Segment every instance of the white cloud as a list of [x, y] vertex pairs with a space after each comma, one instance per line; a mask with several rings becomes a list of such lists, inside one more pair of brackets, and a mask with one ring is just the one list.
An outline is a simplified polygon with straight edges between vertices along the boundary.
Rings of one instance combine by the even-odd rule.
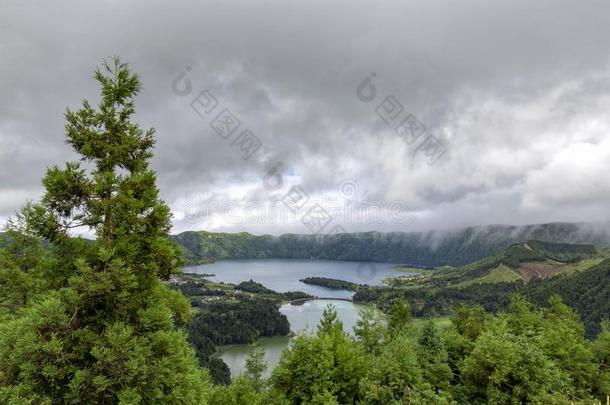
[[[84, 6], [68, 0], [28, 6], [16, 1], [4, 1], [0, 21], [0, 147], [0, 216], [7, 217], [27, 198], [37, 197], [45, 167], [75, 158], [63, 142], [64, 106], [77, 107], [83, 97], [95, 102], [98, 92], [90, 74], [104, 56], [119, 54], [140, 73], [145, 86], [137, 101], [139, 123], [157, 128], [158, 142], [154, 164], [162, 196], [178, 214], [191, 195], [222, 196], [245, 205], [253, 201], [272, 202], [278, 197], [264, 188], [259, 180], [269, 165], [284, 162], [286, 177], [302, 185], [314, 197], [332, 196], [343, 179], [357, 181], [360, 200], [401, 201], [417, 216], [420, 229], [492, 223], [518, 223], [557, 220], [606, 220], [609, 182], [603, 178], [607, 172], [610, 99], [607, 39], [610, 35], [610, 2], [582, 3], [558, 0], [468, 1], [426, 0], [372, 4], [364, 1], [300, 2], [267, 1], [264, 7], [249, 1], [227, 2], [96, 2]], [[179, 98], [170, 91], [170, 81], [188, 65], [194, 90], [208, 89], [264, 142], [260, 155], [246, 162], [229, 144], [214, 134], [189, 106], [190, 97]], [[432, 167], [414, 152], [416, 145], [407, 145], [374, 113], [378, 102], [391, 93], [426, 125], [428, 132], [444, 141], [448, 152]], [[226, 230], [264, 232], [302, 231], [301, 223], [247, 220], [235, 225], [214, 214], [215, 226]], [[373, 71], [379, 98], [368, 104], [356, 99], [356, 86]], [[353, 224], [353, 229], [401, 230], [402, 223]], [[181, 222], [177, 216], [176, 229], [213, 225]]]

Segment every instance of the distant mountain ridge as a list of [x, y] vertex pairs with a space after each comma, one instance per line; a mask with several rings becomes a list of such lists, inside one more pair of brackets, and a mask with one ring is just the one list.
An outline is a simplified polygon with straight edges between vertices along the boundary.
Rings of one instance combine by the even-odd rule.
[[188, 231], [171, 237], [183, 247], [188, 264], [199, 264], [225, 259], [281, 258], [316, 259], [402, 263], [413, 266], [432, 267], [445, 265], [460, 266], [477, 261], [507, 248], [513, 244], [528, 240], [537, 240], [549, 242], [589, 244], [597, 246], [610, 246], [610, 224], [572, 223], [549, 223], [545, 224], [518, 226], [496, 225], [467, 228], [445, 231], [412, 232], [408, 233], [396, 232], [387, 233], [369, 232], [328, 235], [308, 235], [286, 234], [278, 236], [266, 235], [254, 235], [247, 233], [215, 233], [203, 231]]

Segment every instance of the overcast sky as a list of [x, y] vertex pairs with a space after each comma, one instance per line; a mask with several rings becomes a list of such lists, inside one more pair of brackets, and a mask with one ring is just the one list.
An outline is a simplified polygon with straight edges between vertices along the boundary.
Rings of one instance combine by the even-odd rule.
[[[174, 212], [174, 232], [192, 229], [262, 233], [415, 230], [490, 224], [519, 224], [558, 221], [609, 221], [610, 197], [610, 1], [507, 1], [471, 0], [365, 1], [220, 1], [214, 2], [94, 1], [83, 7], [80, 1], [29, 2], [0, 0], [0, 219], [2, 223], [28, 199], [39, 199], [45, 167], [76, 158], [64, 140], [64, 108], [78, 108], [82, 100], [98, 101], [98, 89], [91, 73], [104, 57], [118, 55], [141, 75], [144, 87], [137, 100], [137, 120], [143, 128], [156, 127], [158, 142], [153, 162], [162, 196]], [[228, 110], [240, 125], [222, 128]], [[400, 126], [403, 121], [423, 125]]]

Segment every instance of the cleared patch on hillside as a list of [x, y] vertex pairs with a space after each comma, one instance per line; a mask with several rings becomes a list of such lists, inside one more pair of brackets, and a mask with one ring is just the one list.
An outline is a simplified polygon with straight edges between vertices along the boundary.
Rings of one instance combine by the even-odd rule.
[[543, 279], [551, 277], [563, 272], [566, 266], [547, 262], [531, 262], [527, 263], [523, 263], [517, 270], [525, 282], [527, 282], [534, 278], [539, 278]]
[[527, 282], [534, 278], [540, 278], [545, 279], [563, 273], [571, 273], [586, 270], [598, 264], [605, 259], [601, 258], [589, 258], [591, 259], [586, 259], [573, 263], [565, 264], [551, 261], [541, 262], [535, 262], [523, 263], [517, 270], [522, 276], [524, 281]]

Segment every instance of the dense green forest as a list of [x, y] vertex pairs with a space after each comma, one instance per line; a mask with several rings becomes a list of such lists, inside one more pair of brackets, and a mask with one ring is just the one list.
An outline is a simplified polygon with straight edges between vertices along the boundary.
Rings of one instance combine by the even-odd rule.
[[236, 301], [222, 301], [214, 302], [204, 306], [201, 311], [190, 321], [188, 329], [189, 340], [194, 345], [201, 364], [209, 369], [212, 381], [219, 384], [228, 384], [230, 380], [230, 374], [228, 368], [221, 359], [215, 356], [217, 346], [238, 343], [253, 343], [261, 336], [286, 336], [290, 331], [290, 326], [286, 317], [278, 311], [276, 303], [270, 300], [253, 298], [248, 298]]
[[298, 281], [308, 284], [317, 285], [333, 289], [342, 289], [356, 291], [360, 286], [359, 284], [347, 281], [337, 279], [321, 277], [307, 277]]
[[[137, 75], [116, 57], [103, 63], [94, 76], [102, 91], [99, 103], [84, 101], [79, 111], [66, 111], [66, 140], [81, 160], [49, 168], [43, 179], [44, 192], [40, 201], [28, 203], [9, 223], [0, 248], [0, 404], [450, 404], [591, 403], [610, 395], [610, 326], [607, 322], [610, 260], [591, 246], [530, 241], [514, 244], [500, 226], [497, 237], [470, 229], [444, 240], [427, 240], [411, 234], [353, 234], [319, 238], [290, 235], [276, 238], [239, 234], [243, 244], [224, 234], [193, 233], [170, 238], [171, 217], [169, 208], [159, 197], [155, 174], [149, 167], [155, 142], [153, 129], [143, 130], [130, 120], [135, 112], [134, 99], [142, 87]], [[184, 253], [192, 262], [230, 257], [304, 257], [391, 261], [427, 265], [438, 262], [457, 264], [495, 254], [471, 265], [397, 278], [386, 287], [357, 286], [356, 298], [377, 304], [388, 315], [386, 320], [372, 305], [362, 312], [353, 335], [346, 332], [332, 306], [326, 309], [315, 334], [297, 334], [268, 380], [262, 374], [266, 367], [257, 337], [288, 334], [288, 320], [278, 312], [278, 303], [307, 295], [299, 292], [277, 293], [251, 280], [237, 285], [207, 282], [188, 274], [178, 275]], [[228, 368], [214, 354], [218, 344], [255, 341], [244, 372], [229, 384]], [[556, 224], [528, 230], [528, 235], [540, 232], [559, 242], [578, 232], [567, 225]], [[440, 329], [434, 322], [413, 322], [413, 315], [452, 314], [451, 325]], [[82, 228], [95, 234], [93, 241], [74, 236], [72, 230]]]
[[[361, 286], [353, 297], [356, 302], [372, 302], [385, 309], [398, 298], [406, 299], [410, 303], [414, 316], [421, 317], [445, 315], [450, 314], [461, 304], [482, 305], [487, 311], [494, 312], [507, 307], [511, 294], [519, 292], [538, 305], [543, 305], [552, 295], [558, 295], [583, 318], [588, 337], [593, 337], [599, 332], [601, 321], [609, 318], [610, 310], [610, 259], [606, 259], [592, 245], [576, 245], [531, 241], [517, 244], [495, 255], [464, 267], [393, 280], [388, 287], [377, 287]], [[533, 267], [538, 275], [528, 280], [525, 276], [529, 274]], [[512, 276], [507, 282], [506, 273]]]
[[411, 319], [408, 305], [398, 300], [389, 311], [388, 323], [382, 322], [374, 310], [364, 310], [355, 329], [355, 337], [347, 334], [333, 309], [327, 308], [315, 335], [300, 335], [295, 338], [269, 379], [261, 384], [260, 359], [253, 354], [244, 374], [233, 381], [232, 385], [214, 389], [209, 402], [213, 404], [513, 404], [529, 403], [552, 404], [593, 403], [593, 399], [602, 400], [610, 389], [610, 326], [606, 323], [595, 341], [586, 341], [581, 322], [572, 310], [554, 296], [543, 308], [537, 309], [521, 296], [513, 296], [506, 310], [492, 316], [479, 307], [458, 307], [448, 328], [440, 329], [431, 321], [416, 326]]
[[328, 235], [303, 235], [287, 234], [279, 236], [264, 235], [258, 236], [247, 233], [214, 233], [202, 231], [197, 232], [191, 231], [172, 236], [172, 240], [176, 241], [183, 249], [185, 259], [188, 264], [202, 264], [224, 259], [269, 258], [294, 258], [401, 263], [412, 266], [435, 267], [446, 265], [460, 266], [480, 260], [507, 248], [511, 245], [526, 240], [536, 240], [567, 243], [582, 243], [604, 246], [610, 245], [610, 233], [605, 229], [586, 224], [551, 223], [542, 225], [473, 227], [459, 230], [403, 233], [384, 233], [374, 232]]
[[278, 312], [276, 304], [272, 301], [263, 299], [246, 298], [233, 302], [221, 301], [209, 303], [190, 321], [189, 328], [203, 332], [214, 344], [219, 345], [247, 343], [252, 343], [260, 336], [284, 336], [289, 333], [290, 327], [285, 316]]
[[170, 279], [169, 286], [180, 291], [190, 299], [195, 312], [188, 326], [188, 339], [195, 349], [201, 366], [209, 370], [212, 381], [216, 384], [229, 384], [231, 377], [229, 368], [218, 355], [218, 347], [222, 345], [234, 344], [255, 343], [260, 337], [285, 336], [290, 333], [290, 326], [286, 317], [279, 312], [279, 306], [288, 301], [313, 297], [300, 291], [279, 293], [251, 280], [236, 285], [227, 283], [217, 283], [208, 279], [206, 275], [186, 273], [180, 273]]
[[284, 300], [291, 301], [301, 299], [312, 298], [312, 296], [303, 292], [299, 291], [289, 291], [281, 293], [276, 292], [265, 287], [261, 284], [251, 280], [242, 282], [235, 287], [241, 291], [255, 293], [259, 295], [263, 295], [277, 300]]
[[221, 301], [208, 304], [191, 321], [189, 327], [202, 331], [217, 345], [223, 345], [237, 343], [253, 343], [258, 336], [286, 336], [290, 331], [290, 326], [285, 316], [278, 312], [276, 304], [271, 300], [246, 298], [235, 302]]

